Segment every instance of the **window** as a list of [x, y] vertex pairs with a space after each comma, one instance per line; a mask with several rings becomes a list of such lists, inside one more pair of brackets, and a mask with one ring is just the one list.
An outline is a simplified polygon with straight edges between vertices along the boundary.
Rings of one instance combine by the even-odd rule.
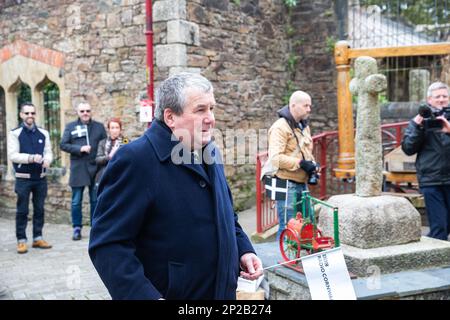
[[17, 115], [18, 123], [19, 125], [22, 121], [19, 114], [21, 104], [25, 102], [32, 102], [31, 90], [30, 86], [22, 82], [21, 81], [18, 85], [17, 90], [17, 102], [18, 110]]
[[60, 109], [60, 92], [58, 87], [54, 82], [49, 82], [44, 85], [42, 92], [43, 93], [44, 109], [45, 129], [49, 132], [52, 148], [54, 159], [52, 163], [52, 167], [61, 167], [62, 165], [61, 161], [60, 142], [61, 138]]

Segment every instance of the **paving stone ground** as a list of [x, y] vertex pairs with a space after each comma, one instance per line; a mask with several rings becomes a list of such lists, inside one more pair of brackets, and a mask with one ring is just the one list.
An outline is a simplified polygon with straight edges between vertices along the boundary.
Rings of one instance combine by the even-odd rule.
[[89, 228], [83, 228], [83, 239], [79, 241], [71, 241], [72, 228], [68, 225], [54, 224], [44, 224], [44, 237], [54, 248], [44, 250], [31, 248], [32, 233], [30, 220], [27, 229], [29, 251], [24, 254], [18, 254], [16, 250], [15, 223], [13, 219], [0, 218], [0, 287], [6, 287], [7, 294], [0, 298], [8, 300], [101, 300], [110, 299], [110, 295], [99, 277], [92, 264], [87, 253]]
[[[93, 266], [87, 252], [88, 243], [89, 227], [83, 227], [83, 238], [80, 242], [71, 240], [72, 228], [68, 225], [46, 223], [43, 231], [45, 239], [54, 246], [47, 250], [31, 248], [32, 236], [32, 224], [30, 220], [27, 227], [28, 247], [27, 254], [18, 254], [16, 250], [15, 221], [11, 216], [7, 218], [0, 218], [0, 288], [6, 288], [6, 296], [0, 296], [0, 300], [105, 300], [112, 299]], [[241, 224], [249, 236], [256, 230], [255, 208], [239, 213]]]
[[[72, 229], [69, 225], [46, 223], [44, 227], [44, 238], [53, 245], [52, 249], [45, 250], [31, 248], [32, 230], [32, 225], [30, 220], [27, 228], [27, 232], [29, 249], [28, 253], [19, 255], [16, 251], [15, 222], [13, 217], [1, 218], [0, 219], [0, 290], [6, 287], [6, 296], [0, 296], [0, 300], [110, 300], [111, 298], [93, 266], [87, 252], [88, 243], [89, 227], [83, 227], [83, 239], [79, 241], [71, 241]], [[239, 220], [245, 232], [250, 236], [256, 229], [255, 207], [239, 213]], [[425, 235], [429, 229], [423, 227], [422, 231]]]

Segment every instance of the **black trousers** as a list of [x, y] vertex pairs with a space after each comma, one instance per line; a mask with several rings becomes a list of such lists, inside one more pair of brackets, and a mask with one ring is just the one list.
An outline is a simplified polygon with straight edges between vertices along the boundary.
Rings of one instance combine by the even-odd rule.
[[42, 231], [44, 223], [44, 204], [47, 193], [47, 182], [46, 178], [35, 180], [16, 178], [15, 191], [17, 195], [16, 227], [16, 234], [17, 240], [27, 240], [26, 231], [29, 209], [30, 194], [32, 195], [33, 211], [33, 239], [35, 239], [42, 236]]

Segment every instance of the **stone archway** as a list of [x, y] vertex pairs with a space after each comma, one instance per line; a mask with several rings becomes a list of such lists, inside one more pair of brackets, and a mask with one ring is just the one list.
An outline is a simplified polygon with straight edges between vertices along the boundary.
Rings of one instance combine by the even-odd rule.
[[[41, 89], [43, 81], [50, 81], [56, 84], [60, 92], [60, 126], [62, 131], [65, 121], [65, 115], [66, 111], [71, 109], [71, 102], [70, 93], [65, 87], [65, 83], [63, 75], [64, 59], [63, 53], [41, 47], [21, 40], [18, 40], [0, 49], [0, 86], [4, 88], [5, 96], [5, 107], [6, 133], [17, 125], [17, 92], [14, 90], [18, 80], [29, 85], [31, 89], [31, 102], [37, 107], [37, 114], [36, 121], [39, 126], [44, 126], [45, 121], [44, 116], [45, 115]], [[63, 154], [61, 159], [62, 165], [67, 167], [69, 160], [66, 154]], [[13, 177], [7, 176], [7, 180]]]

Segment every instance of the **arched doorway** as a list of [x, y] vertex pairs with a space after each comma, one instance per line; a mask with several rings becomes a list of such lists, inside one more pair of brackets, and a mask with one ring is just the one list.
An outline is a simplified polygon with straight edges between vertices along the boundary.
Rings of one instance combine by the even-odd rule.
[[49, 132], [52, 148], [54, 159], [51, 166], [54, 167], [62, 167], [61, 158], [60, 144], [61, 136], [61, 118], [60, 95], [60, 91], [58, 85], [46, 78], [42, 83], [37, 86], [37, 88], [40, 93], [43, 100], [44, 122], [44, 128]]
[[9, 88], [9, 92], [11, 92], [15, 94], [17, 105], [16, 114], [15, 118], [17, 119], [17, 124], [20, 124], [22, 121], [20, 117], [20, 107], [22, 103], [27, 102], [32, 102], [32, 97], [31, 88], [28, 84], [24, 82], [19, 78], [18, 78], [16, 82]]

